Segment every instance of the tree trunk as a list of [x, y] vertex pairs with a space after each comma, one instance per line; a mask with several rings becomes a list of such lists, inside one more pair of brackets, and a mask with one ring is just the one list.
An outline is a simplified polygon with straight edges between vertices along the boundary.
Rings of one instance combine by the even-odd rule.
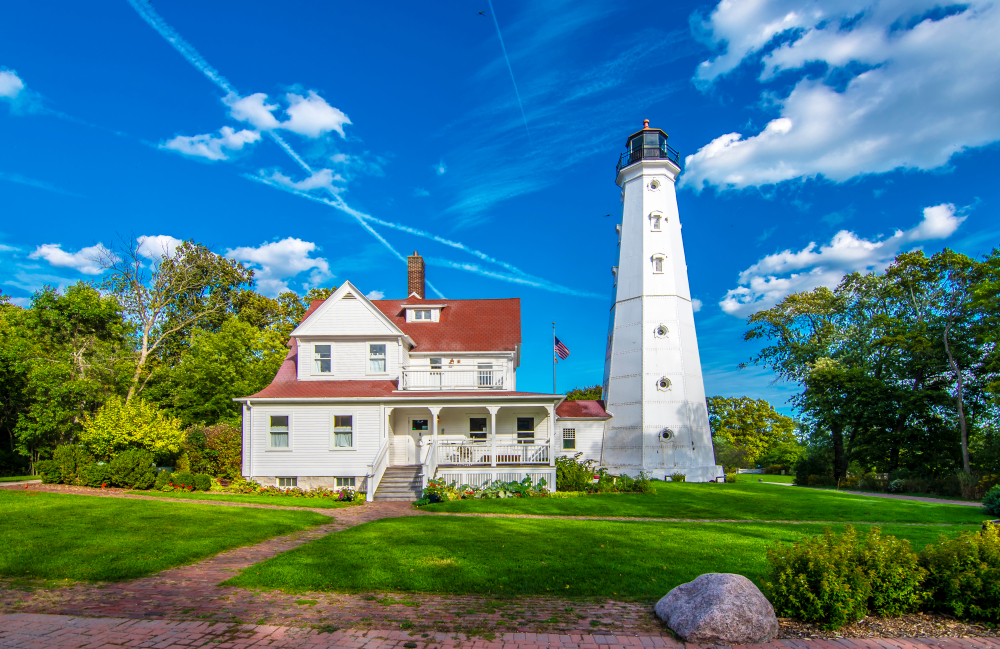
[[969, 473], [971, 469], [969, 452], [968, 447], [968, 429], [963, 404], [963, 381], [961, 371], [951, 351], [948, 338], [951, 324], [950, 322], [944, 329], [943, 338], [945, 349], [952, 369], [955, 374], [957, 387], [955, 398], [960, 427], [963, 464], [963, 468], [966, 473]]

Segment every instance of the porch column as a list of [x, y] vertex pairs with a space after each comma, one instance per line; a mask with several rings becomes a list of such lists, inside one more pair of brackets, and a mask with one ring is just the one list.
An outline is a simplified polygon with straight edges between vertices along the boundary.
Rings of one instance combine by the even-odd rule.
[[554, 467], [557, 449], [556, 434], [556, 430], [555, 405], [547, 405], [546, 409], [548, 413], [549, 420], [550, 442], [550, 466]]
[[491, 467], [494, 468], [497, 466], [496, 450], [496, 417], [500, 407], [498, 406], [486, 406], [491, 415], [490, 428], [490, 437], [491, 451], [490, 455], [491, 459]]
[[427, 407], [431, 414], [431, 438], [432, 445], [433, 447], [438, 440], [438, 416], [442, 408], [440, 407]]

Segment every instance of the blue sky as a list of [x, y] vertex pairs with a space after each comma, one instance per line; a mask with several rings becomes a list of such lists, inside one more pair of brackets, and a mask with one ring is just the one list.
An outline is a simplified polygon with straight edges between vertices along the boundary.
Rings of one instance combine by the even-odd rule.
[[601, 381], [619, 204], [613, 169], [627, 137], [648, 118], [686, 158], [678, 198], [693, 296], [703, 305], [696, 315], [707, 393], [764, 397], [781, 407], [791, 392], [762, 370], [735, 368], [755, 350], [741, 339], [746, 316], [796, 290], [834, 284], [846, 271], [882, 268], [900, 250], [950, 247], [971, 255], [986, 254], [1000, 239], [996, 174], [1000, 160], [1000, 9], [984, 1], [949, 6], [927, 1], [777, 0], [713, 3], [516, 2], [479, 0], [433, 3], [283, 3], [120, 0], [108, 3], [18, 3], [5, 8], [0, 28], [0, 288], [21, 304], [42, 285], [101, 279], [91, 259], [96, 250], [131, 235], [144, 237], [150, 251], [190, 238], [255, 267], [263, 293], [350, 281], [375, 296], [402, 297], [405, 292], [404, 256], [416, 249], [429, 260], [428, 278], [439, 293], [450, 298], [521, 297], [524, 348], [519, 388], [547, 391], [551, 380], [550, 323], [573, 353], [560, 367], [560, 390]]

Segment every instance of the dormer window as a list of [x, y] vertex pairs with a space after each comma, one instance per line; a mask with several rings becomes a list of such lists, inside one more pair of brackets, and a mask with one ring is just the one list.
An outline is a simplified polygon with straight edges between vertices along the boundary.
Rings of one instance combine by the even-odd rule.
[[318, 373], [330, 373], [332, 370], [332, 362], [331, 345], [327, 344], [322, 345], [314, 345], [314, 353], [315, 371]]
[[427, 310], [413, 310], [413, 320], [418, 321], [424, 320], [425, 321], [431, 321], [431, 310]]
[[405, 311], [406, 322], [410, 323], [415, 322], [423, 323], [438, 322], [440, 318], [441, 309], [446, 305], [436, 304], [431, 305], [404, 305]]

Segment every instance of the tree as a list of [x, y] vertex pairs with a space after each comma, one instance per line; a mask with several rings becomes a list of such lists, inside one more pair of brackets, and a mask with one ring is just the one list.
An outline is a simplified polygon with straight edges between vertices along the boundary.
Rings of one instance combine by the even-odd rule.
[[585, 400], [600, 400], [602, 397], [602, 386], [598, 385], [593, 385], [591, 386], [587, 386], [575, 388], [566, 393], [566, 401]]
[[165, 250], [160, 254], [147, 255], [138, 240], [124, 241], [117, 251], [102, 251], [99, 263], [111, 273], [105, 283], [106, 288], [117, 296], [127, 318], [136, 328], [136, 350], [135, 369], [127, 390], [126, 403], [142, 390], [151, 375], [148, 365], [153, 355], [175, 340], [185, 340], [189, 332], [197, 326], [223, 317], [230, 308], [234, 292], [243, 287], [249, 288], [253, 281], [253, 271], [234, 260], [227, 259], [192, 241], [183, 242], [170, 254]]
[[154, 405], [141, 398], [128, 402], [114, 395], [92, 416], [86, 417], [79, 437], [81, 442], [99, 460], [110, 460], [127, 450], [147, 450], [158, 460], [179, 452], [185, 437], [178, 420], [168, 417]]
[[707, 399], [709, 419], [714, 439], [718, 438], [741, 453], [744, 463], [753, 464], [779, 444], [796, 442], [794, 420], [777, 412], [766, 400], [747, 397], [739, 397], [727, 398], [716, 396]]

